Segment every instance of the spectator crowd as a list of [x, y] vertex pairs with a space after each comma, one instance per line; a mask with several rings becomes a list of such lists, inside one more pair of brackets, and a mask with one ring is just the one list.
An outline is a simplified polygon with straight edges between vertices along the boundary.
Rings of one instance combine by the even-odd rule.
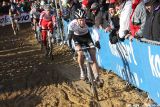
[[29, 12], [30, 10], [31, 2], [22, 0], [17, 1], [19, 0], [11, 0], [9, 1], [5, 0], [1, 2], [0, 3], [0, 15], [7, 15], [9, 12], [9, 8], [10, 10], [11, 5], [15, 5], [17, 9], [21, 12]]
[[78, 9], [79, 8], [81, 8], [85, 10], [87, 15], [86, 20], [89, 26], [93, 26], [99, 29], [104, 29], [105, 32], [110, 32], [110, 35], [109, 35], [111, 43], [115, 43], [120, 40], [121, 41], [122, 41], [127, 38], [131, 40], [134, 38], [141, 39], [139, 38], [144, 38], [156, 41], [160, 41], [160, 0], [84, 0], [80, 1], [76, 0], [63, 0], [62, 4], [64, 13], [63, 15], [64, 19], [68, 20], [73, 20], [74, 18], [74, 11]]
[[[61, 2], [57, 1], [59, 4], [59, 8], [61, 8], [62, 18], [67, 21], [70, 21], [74, 19], [74, 12], [79, 8], [81, 8], [85, 10], [86, 14], [86, 21], [88, 25], [88, 26], [93, 27], [100, 29], [104, 29], [105, 32], [110, 32], [110, 35], [109, 35], [111, 43], [115, 43], [120, 40], [121, 41], [122, 41], [127, 38], [131, 40], [134, 38], [145, 38], [150, 40], [159, 41], [160, 41], [160, 0], [62, 0]], [[4, 2], [0, 2], [0, 15], [8, 14], [9, 13], [9, 9], [14, 2], [16, 5], [16, 9], [17, 7], [20, 12], [29, 12], [31, 9], [32, 2], [36, 2], [35, 1], [41, 5], [45, 3], [49, 3], [50, 5], [54, 5], [55, 1], [56, 0], [11, 0], [7, 2], [7, 0], [2, 1]]]

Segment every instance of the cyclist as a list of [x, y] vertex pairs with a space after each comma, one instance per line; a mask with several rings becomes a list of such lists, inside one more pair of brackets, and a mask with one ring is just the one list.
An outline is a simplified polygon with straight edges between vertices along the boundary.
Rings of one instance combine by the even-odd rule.
[[40, 14], [38, 3], [37, 5], [36, 3], [34, 4], [33, 5], [30, 12], [30, 16], [31, 20], [32, 28], [35, 32], [35, 37], [38, 38], [37, 35], [38, 37], [37, 33], [40, 33], [36, 31], [38, 31], [38, 28], [37, 30], [38, 26]]
[[19, 29], [18, 19], [20, 16], [20, 12], [18, 10], [16, 6], [16, 3], [11, 2], [11, 5], [9, 10], [9, 14], [12, 26], [12, 27], [14, 34], [15, 35], [16, 35], [16, 31], [20, 30]]
[[[90, 47], [94, 46], [94, 45], [93, 41], [89, 32], [89, 29], [87, 25], [86, 24], [85, 20], [86, 16], [85, 11], [81, 9], [77, 9], [77, 11], [75, 11], [75, 19], [70, 22], [68, 27], [69, 31], [68, 37], [69, 43], [69, 47], [72, 48], [71, 41], [72, 39], [74, 42], [75, 46], [75, 50], [80, 50], [82, 45], [86, 45], [88, 48], [88, 46]], [[93, 59], [93, 64], [91, 65], [95, 79], [95, 82], [96, 80], [98, 84], [102, 86], [103, 84], [101, 80], [100, 82], [99, 75], [99, 68], [97, 64], [96, 57], [96, 52], [95, 48], [90, 48], [89, 51], [92, 61]], [[84, 68], [83, 65], [84, 61], [83, 52], [81, 51], [77, 51], [78, 56], [77, 60], [80, 68], [80, 79], [85, 80], [86, 78], [86, 76], [84, 72]], [[100, 47], [100, 44], [97, 44], [100, 42], [96, 41], [97, 45], [96, 46], [96, 47]]]
[[50, 5], [45, 5], [44, 7], [44, 11], [42, 11], [40, 15], [39, 26], [41, 30], [42, 28], [41, 34], [42, 32], [42, 45], [44, 46], [45, 50], [47, 49], [46, 44], [47, 46], [46, 42], [47, 36], [47, 30], [44, 29], [48, 29], [52, 35], [53, 33], [53, 24], [55, 27], [56, 23], [56, 19], [54, 15], [53, 17], [51, 14], [51, 9]]

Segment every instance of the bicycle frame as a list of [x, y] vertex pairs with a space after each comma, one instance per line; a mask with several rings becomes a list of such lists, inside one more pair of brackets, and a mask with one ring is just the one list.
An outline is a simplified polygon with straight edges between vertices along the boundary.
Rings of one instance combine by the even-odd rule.
[[97, 88], [96, 84], [94, 80], [95, 79], [91, 68], [91, 65], [93, 62], [90, 56], [88, 49], [95, 48], [95, 46], [91, 47], [81, 46], [83, 47], [79, 50], [77, 51], [83, 51], [84, 56], [85, 58], [84, 57], [85, 61], [86, 70], [87, 72], [86, 71], [88, 79], [89, 80], [92, 93], [94, 98], [96, 98], [97, 101], [98, 99], [98, 95]]
[[[38, 22], [35, 21], [34, 24], [34, 28], [35, 38], [38, 40], [36, 41], [40, 43], [41, 39], [41, 36], [39, 31]], [[34, 18], [34, 20], [35, 20], [35, 19]]]
[[16, 34], [14, 35], [16, 35], [18, 30], [19, 30], [19, 27], [18, 18], [15, 17], [17, 16], [13, 16], [12, 19], [12, 23], [13, 29], [12, 27], [13, 30]]
[[47, 56], [48, 54], [50, 58], [53, 59], [52, 52], [53, 44], [52, 43], [54, 42], [54, 38], [52, 34], [51, 34], [49, 29], [41, 29], [43, 30], [47, 30], [47, 36], [46, 40], [47, 44], [47, 50], [46, 48], [47, 54]]

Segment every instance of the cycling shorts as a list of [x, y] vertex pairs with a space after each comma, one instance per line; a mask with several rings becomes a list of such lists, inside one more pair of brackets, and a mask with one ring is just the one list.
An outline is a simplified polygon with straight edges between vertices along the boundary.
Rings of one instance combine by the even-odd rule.
[[11, 18], [10, 19], [11, 23], [14, 23], [16, 19], [18, 21], [19, 16], [13, 15], [9, 17]]
[[94, 44], [90, 34], [88, 32], [87, 34], [79, 36], [78, 35], [74, 35], [73, 40], [75, 44], [75, 46], [78, 45], [82, 46], [83, 45], [87, 46], [88, 47], [95, 45]]

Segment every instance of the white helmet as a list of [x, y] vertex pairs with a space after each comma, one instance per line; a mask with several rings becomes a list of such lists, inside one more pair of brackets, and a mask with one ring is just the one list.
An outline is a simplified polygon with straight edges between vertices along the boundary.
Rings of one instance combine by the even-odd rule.
[[45, 5], [45, 1], [43, 0], [40, 2], [41, 7], [42, 6]]

